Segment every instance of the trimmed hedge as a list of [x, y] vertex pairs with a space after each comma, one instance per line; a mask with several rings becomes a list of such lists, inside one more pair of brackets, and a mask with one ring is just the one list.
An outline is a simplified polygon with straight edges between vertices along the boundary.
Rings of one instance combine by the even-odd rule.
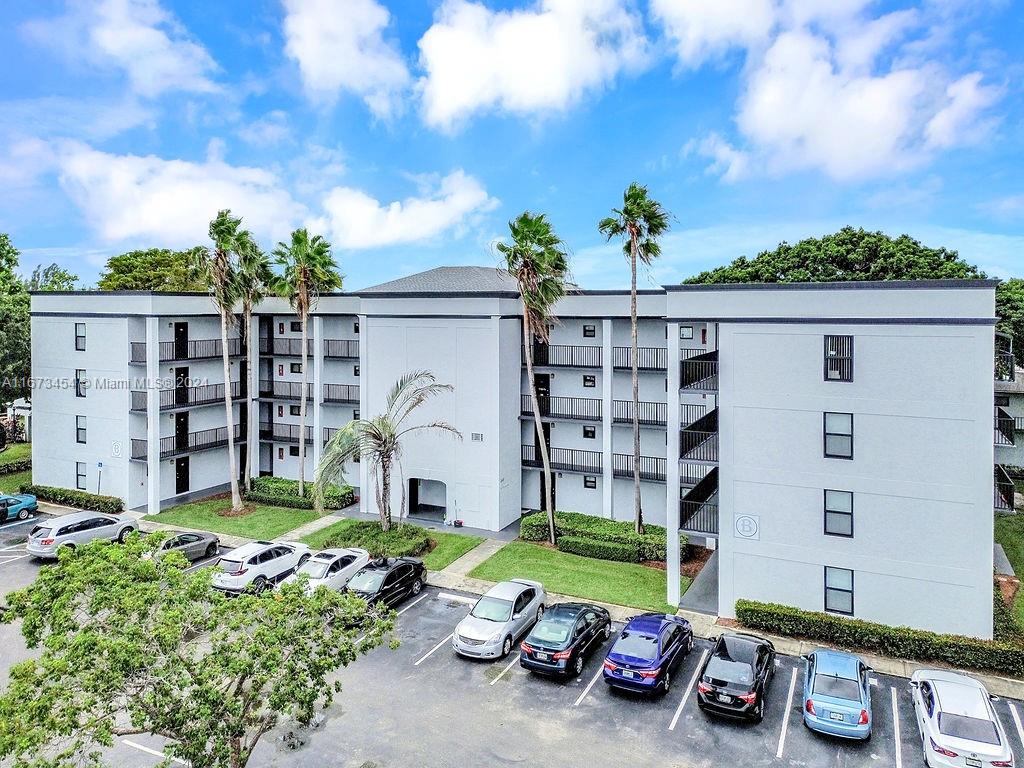
[[27, 484], [21, 486], [20, 492], [35, 495], [38, 500], [110, 514], [118, 514], [123, 512], [124, 506], [121, 498], [110, 496], [93, 494], [78, 490], [52, 487], [39, 485]]
[[323, 548], [359, 547], [367, 550], [372, 557], [386, 557], [415, 556], [424, 553], [430, 546], [430, 539], [427, 531], [417, 526], [407, 525], [392, 528], [386, 533], [382, 530], [379, 521], [352, 521], [342, 532], [326, 540]]
[[30, 458], [2, 463], [0, 463], [0, 475], [5, 475], [30, 470], [32, 467], [32, 462]]
[[[609, 542], [633, 548], [637, 554], [627, 562], [665, 561], [667, 548], [667, 533], [665, 528], [653, 525], [645, 525], [645, 533], [641, 536], [634, 531], [632, 522], [611, 520], [580, 513], [556, 511], [555, 516], [556, 540], [561, 550], [561, 539], [566, 536], [598, 542]], [[543, 541], [548, 539], [547, 513], [535, 512], [521, 518], [520, 538], [529, 541]], [[680, 535], [680, 552], [684, 552], [688, 541], [686, 535]]]
[[955, 667], [992, 671], [1024, 678], [1024, 646], [1012, 643], [983, 640], [961, 636], [940, 634], [904, 627], [895, 627], [822, 613], [805, 611], [784, 605], [738, 600], [735, 607], [737, 619], [746, 627], [783, 635], [800, 637], [903, 659], [943, 662]]
[[[300, 509], [313, 509], [315, 505], [312, 496], [312, 483], [306, 483], [304, 496], [298, 496], [298, 481], [285, 478], [266, 476], [252, 479], [252, 489], [245, 495], [245, 499], [254, 503]], [[355, 491], [350, 485], [339, 487], [334, 486], [326, 490], [324, 496], [324, 507], [330, 509], [339, 509], [349, 506], [355, 499]]]
[[558, 538], [557, 547], [561, 551], [586, 557], [604, 560], [635, 563], [639, 561], [639, 550], [637, 546], [611, 541], [603, 541], [573, 536], [565, 535]]

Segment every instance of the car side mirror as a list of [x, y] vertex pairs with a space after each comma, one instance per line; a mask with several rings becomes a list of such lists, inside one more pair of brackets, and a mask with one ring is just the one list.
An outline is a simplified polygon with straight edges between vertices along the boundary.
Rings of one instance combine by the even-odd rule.
[[989, 697], [992, 702], [996, 702], [1000, 701], [1000, 697], [996, 695], [990, 693]]
[[916, 689], [919, 687], [919, 683], [916, 681], [909, 681], [908, 683], [908, 687], [912, 689]]
[[521, 618], [523, 614], [520, 612], [521, 613], [517, 613], [513, 614], [513, 619], [516, 620], [520, 619]]
[[712, 636], [708, 638], [708, 642], [713, 643], [711, 644], [717, 643], [718, 639], [719, 639], [718, 636]]

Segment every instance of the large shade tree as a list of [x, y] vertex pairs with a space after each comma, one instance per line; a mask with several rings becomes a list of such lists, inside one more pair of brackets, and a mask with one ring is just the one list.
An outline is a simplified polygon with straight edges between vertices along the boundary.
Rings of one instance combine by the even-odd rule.
[[19, 252], [6, 233], [0, 233], [0, 411], [4, 410], [7, 405], [18, 398], [30, 396], [31, 358], [30, 329], [30, 297], [23, 282], [17, 275]]
[[527, 211], [508, 223], [512, 242], [498, 242], [495, 247], [505, 260], [505, 268], [518, 283], [523, 309], [523, 342], [537, 441], [541, 455], [545, 510], [547, 514], [550, 543], [555, 544], [555, 526], [549, 450], [543, 431], [541, 404], [538, 399], [534, 377], [534, 344], [538, 341], [546, 344], [549, 340], [549, 326], [554, 319], [553, 306], [567, 292], [568, 258], [565, 246], [544, 214], [533, 214]]
[[310, 236], [305, 228], [294, 230], [288, 243], [280, 242], [273, 253], [282, 271], [275, 279], [273, 285], [276, 293], [288, 301], [301, 322], [301, 378], [298, 476], [298, 496], [305, 496], [305, 430], [308, 390], [307, 342], [308, 336], [308, 319], [321, 293], [342, 289], [343, 279], [331, 254], [331, 244], [320, 235]]
[[669, 215], [659, 202], [650, 197], [646, 187], [633, 181], [625, 191], [621, 208], [613, 208], [612, 215], [601, 220], [597, 228], [608, 240], [619, 238], [623, 240], [623, 251], [630, 265], [631, 282], [630, 287], [632, 405], [635, 526], [637, 533], [643, 533], [643, 518], [641, 498], [638, 347], [637, 294], [637, 274], [638, 264], [650, 265], [661, 253], [659, 240], [669, 229]]
[[437, 395], [454, 390], [451, 385], [437, 383], [434, 375], [427, 371], [412, 371], [402, 376], [388, 392], [385, 411], [375, 417], [351, 421], [335, 433], [324, 449], [316, 474], [314, 493], [317, 509], [322, 511], [324, 492], [332, 486], [344, 484], [346, 466], [353, 461], [367, 461], [375, 483], [376, 498], [382, 530], [390, 531], [392, 525], [391, 496], [393, 470], [398, 469], [401, 488], [400, 520], [404, 516], [406, 495], [401, 467], [404, 439], [411, 434], [424, 431], [440, 432], [461, 440], [462, 434], [448, 422], [406, 423], [419, 407]]
[[110, 257], [100, 275], [97, 286], [101, 290], [117, 291], [128, 290], [146, 290], [162, 292], [193, 291], [206, 291], [206, 285], [196, 277], [191, 269], [192, 250], [181, 251], [162, 248], [141, 249]]
[[[248, 387], [256, 365], [257, 356], [256, 339], [252, 337], [251, 328], [254, 308], [267, 294], [274, 276], [271, 270], [269, 260], [263, 251], [253, 244], [251, 248], [239, 252], [236, 274], [237, 291], [241, 304], [242, 310], [239, 322], [240, 337], [246, 351], [246, 376], [240, 379], [240, 392], [251, 408], [252, 400]], [[252, 450], [246, 449], [243, 470], [244, 486], [247, 493], [251, 488], [251, 480]]]

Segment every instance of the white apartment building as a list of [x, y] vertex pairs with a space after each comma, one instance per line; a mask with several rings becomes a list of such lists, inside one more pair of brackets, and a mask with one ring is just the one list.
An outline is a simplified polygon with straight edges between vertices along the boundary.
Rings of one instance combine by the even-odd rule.
[[[992, 514], [1001, 497], [993, 478], [994, 281], [685, 286], [640, 291], [639, 338], [642, 503], [645, 519], [719, 549], [719, 613], [729, 617], [738, 598], [770, 601], [887, 623], [986, 637], [992, 634]], [[299, 326], [285, 303], [271, 298], [259, 306], [250, 334], [259, 344], [258, 365], [248, 372], [239, 341], [231, 341], [234, 450], [254, 456], [253, 472], [296, 477], [299, 439], [308, 443], [306, 475], [311, 478], [324, 442], [350, 418], [382, 412], [388, 389], [405, 371], [427, 369], [455, 390], [426, 403], [416, 418], [451, 422], [464, 439], [423, 432], [407, 441], [393, 504], [405, 493], [411, 514], [498, 531], [541, 504], [541, 476], [522, 348], [521, 307], [513, 280], [493, 267], [443, 267], [357, 292], [322, 296], [310, 323], [309, 390], [302, 393]], [[129, 507], [153, 510], [224, 489], [228, 444], [218, 323], [206, 295], [83, 292], [33, 295], [33, 376], [43, 381], [86, 381], [90, 387], [38, 387], [34, 397], [34, 482], [119, 495]], [[549, 345], [534, 344], [536, 386], [550, 447], [556, 508], [626, 520], [633, 518], [629, 291], [578, 291], [559, 301]], [[350, 468], [363, 511], [373, 512], [373, 484], [364, 462]], [[668, 601], [679, 602], [677, 568], [669, 568]], [[298, 404], [308, 398], [307, 430], [299, 435]], [[126, 386], [102, 388], [106, 379]]]

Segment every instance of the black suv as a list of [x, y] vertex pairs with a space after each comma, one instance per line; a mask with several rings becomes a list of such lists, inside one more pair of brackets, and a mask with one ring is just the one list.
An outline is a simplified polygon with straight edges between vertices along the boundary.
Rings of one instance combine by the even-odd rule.
[[738, 633], [729, 633], [713, 639], [714, 645], [712, 652], [701, 669], [697, 690], [697, 703], [702, 710], [716, 714], [753, 720], [758, 723], [764, 716], [764, 701], [775, 670], [775, 649], [771, 642], [758, 636]]
[[347, 585], [347, 590], [363, 598], [370, 604], [382, 604], [392, 607], [409, 596], [419, 595], [426, 581], [426, 569], [421, 560], [408, 557], [397, 558], [382, 558], [372, 561], [353, 575]]

